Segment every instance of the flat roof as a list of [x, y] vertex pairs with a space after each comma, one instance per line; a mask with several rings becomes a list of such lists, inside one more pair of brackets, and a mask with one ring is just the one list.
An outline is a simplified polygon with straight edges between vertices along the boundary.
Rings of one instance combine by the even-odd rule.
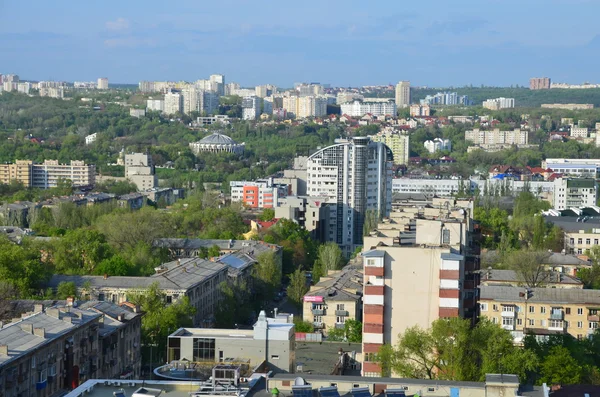
[[[600, 290], [578, 289], [568, 288], [530, 288], [531, 296], [527, 301], [531, 303], [566, 304], [579, 304], [598, 305], [600, 308]], [[501, 286], [492, 286], [480, 285], [480, 300], [492, 300], [508, 302], [514, 302], [525, 301], [524, 296], [520, 296], [525, 292], [525, 287]]]
[[133, 393], [142, 387], [146, 389], [159, 389], [163, 391], [162, 395], [166, 395], [170, 397], [189, 397], [189, 393], [197, 391], [200, 386], [200, 382], [190, 381], [166, 381], [144, 380], [135, 380], [93, 379], [85, 382], [81, 385], [64, 396], [67, 397], [114, 397], [113, 393], [118, 392], [124, 393], [125, 397], [132, 397]]
[[254, 339], [254, 330], [230, 329], [222, 329], [200, 328], [180, 328], [168, 337], [207, 337], [229, 339]]

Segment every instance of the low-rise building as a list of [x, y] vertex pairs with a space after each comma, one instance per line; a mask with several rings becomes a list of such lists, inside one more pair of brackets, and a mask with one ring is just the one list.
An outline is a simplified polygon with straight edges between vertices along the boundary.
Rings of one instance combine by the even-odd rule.
[[326, 207], [322, 205], [327, 199], [324, 197], [289, 196], [279, 199], [275, 208], [275, 217], [279, 219], [288, 219], [292, 220], [311, 233], [311, 236], [316, 240], [320, 241], [324, 238], [322, 237], [323, 229], [322, 220], [325, 219], [325, 215], [327, 211]]
[[160, 204], [162, 206], [167, 206], [171, 205], [175, 203], [176, 199], [174, 192], [174, 189], [170, 188], [161, 188], [155, 187], [155, 188], [144, 190], [140, 192], [143, 196], [147, 197], [147, 199], [156, 204]]
[[146, 114], [146, 109], [142, 109], [132, 108], [130, 110], [130, 116], [138, 118], [144, 117]]
[[570, 254], [584, 254], [595, 246], [600, 245], [600, 229], [596, 228], [584, 229], [576, 231], [565, 231], [565, 235], [564, 235], [566, 251]]
[[295, 372], [296, 367], [295, 348], [295, 329], [291, 316], [268, 318], [262, 310], [252, 330], [203, 329], [195, 328], [182, 328], [169, 335], [167, 353], [168, 361], [185, 361], [197, 363], [244, 363], [254, 368], [265, 362], [273, 372]]
[[600, 296], [597, 291], [584, 289], [546, 288], [529, 288], [506, 286], [489, 286], [481, 285], [480, 290], [480, 315], [487, 318], [511, 332], [516, 343], [521, 343], [526, 334], [532, 334], [542, 338], [557, 334], [569, 334], [576, 338], [581, 339], [595, 332], [600, 322]]
[[310, 287], [309, 291], [303, 296], [303, 319], [312, 323], [316, 330], [321, 330], [325, 335], [333, 328], [344, 328], [344, 323], [349, 319], [362, 321], [362, 307], [363, 277], [362, 268], [353, 265], [349, 265], [338, 271], [330, 271], [327, 276], [323, 276], [318, 283]]
[[248, 207], [261, 209], [266, 208], [274, 208], [277, 204], [279, 198], [287, 197], [291, 192], [290, 185], [276, 184], [273, 182], [273, 178], [268, 179], [252, 181], [230, 181], [231, 195], [231, 202], [241, 202]]
[[[523, 287], [526, 283], [518, 276], [516, 272], [512, 270], [490, 269], [481, 270], [480, 285], [493, 286], [508, 286]], [[552, 288], [583, 289], [583, 282], [575, 277], [556, 271], [550, 271], [543, 277], [539, 277], [545, 287]]]
[[426, 150], [430, 153], [434, 153], [438, 151], [451, 151], [452, 149], [452, 144], [450, 140], [448, 139], [435, 138], [434, 140], [428, 140], [424, 142], [424, 146]]
[[0, 391], [7, 397], [34, 395], [40, 397], [54, 396], [77, 387], [80, 383], [98, 376], [98, 353], [99, 349], [98, 332], [102, 315], [94, 311], [71, 308], [52, 307], [44, 310], [42, 305], [35, 305], [33, 313], [24, 314], [19, 318], [15, 318], [11, 323], [0, 326], [0, 387]]
[[131, 193], [119, 196], [117, 200], [118, 207], [127, 208], [131, 210], [141, 209], [144, 205], [146, 200], [144, 195], [140, 193]]
[[131, 181], [132, 183], [136, 185], [139, 191], [156, 188], [158, 185], [158, 180], [155, 171], [155, 167], [153, 163], [151, 155], [147, 153], [128, 153], [124, 155], [125, 177]]

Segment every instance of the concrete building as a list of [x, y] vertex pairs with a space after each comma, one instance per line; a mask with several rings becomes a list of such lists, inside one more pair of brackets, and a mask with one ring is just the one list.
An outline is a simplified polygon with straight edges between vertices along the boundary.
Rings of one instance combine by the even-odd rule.
[[333, 145], [317, 151], [307, 159], [307, 195], [312, 196], [327, 197], [326, 204], [329, 208], [328, 219], [324, 219], [324, 240], [336, 242], [348, 258], [357, 247], [362, 245], [363, 226], [367, 212], [373, 212], [381, 216], [387, 216], [391, 210], [391, 179], [392, 153], [384, 144], [372, 141], [367, 137], [356, 137], [351, 140], [339, 140]]
[[188, 86], [182, 90], [183, 113], [190, 114], [193, 112], [197, 112], [201, 114], [213, 114], [218, 109], [219, 103], [219, 95], [215, 92], [207, 90], [203, 90], [199, 89], [195, 86]]
[[410, 116], [413, 117], [427, 117], [431, 115], [431, 108], [428, 104], [422, 105], [418, 104], [414, 104], [410, 106]]
[[385, 128], [376, 135], [370, 137], [372, 141], [384, 143], [392, 152], [393, 156], [393, 163], [399, 165], [408, 164], [410, 149], [410, 139], [408, 134], [388, 127], [389, 128]]
[[178, 92], [169, 91], [171, 92], [166, 93], [164, 97], [164, 113], [167, 115], [173, 115], [177, 113], [183, 113], [183, 95]]
[[275, 372], [285, 372], [294, 373], [296, 368], [295, 349], [295, 329], [291, 316], [268, 318], [262, 310], [252, 330], [242, 330], [182, 328], [169, 335], [167, 356], [169, 362], [175, 360], [180, 361], [185, 359], [191, 362], [202, 363], [247, 363], [252, 368], [257, 367], [264, 362]]
[[409, 106], [411, 101], [410, 88], [410, 81], [401, 81], [396, 85], [395, 92], [395, 101], [397, 108], [405, 108]]
[[17, 86], [17, 91], [20, 93], [24, 94], [29, 95], [31, 88], [31, 83], [27, 82], [22, 82], [24, 83], [18, 83]]
[[62, 87], [40, 87], [39, 89], [39, 93], [40, 97], [48, 97], [58, 99], [63, 99], [64, 97], [64, 88]]
[[322, 204], [326, 201], [326, 197], [286, 196], [288, 197], [278, 199], [275, 209], [275, 218], [280, 219], [288, 219], [292, 220], [311, 233], [311, 237], [318, 241], [323, 241], [323, 223], [328, 212]]
[[572, 231], [565, 231], [564, 237], [566, 253], [579, 255], [584, 254], [595, 246], [600, 245], [600, 228], [592, 228], [588, 225], [581, 225], [582, 230]]
[[320, 96], [302, 96], [298, 98], [297, 105], [296, 118], [321, 117], [327, 115], [327, 98]]
[[225, 95], [225, 75], [219, 74], [214, 74], [209, 77], [209, 78], [211, 82], [215, 85], [214, 90], [218, 96], [222, 96]]
[[257, 120], [261, 113], [261, 99], [256, 96], [247, 96], [242, 99], [243, 120]]
[[468, 97], [467, 95], [459, 95], [455, 92], [440, 92], [433, 95], [428, 95], [422, 100], [420, 102], [421, 105], [443, 105], [447, 106], [460, 105], [466, 105], [464, 106], [472, 105], [472, 101]]
[[3, 375], [0, 379], [0, 390], [6, 396], [28, 396], [49, 397], [77, 387], [80, 383], [98, 376], [98, 331], [102, 315], [93, 311], [69, 307], [65, 308], [54, 307], [44, 310], [42, 305], [35, 305], [33, 313], [24, 314], [10, 323], [0, 327], [0, 370]]
[[530, 78], [530, 90], [550, 89], [551, 87], [551, 79], [547, 77], [543, 77], [541, 78]]
[[576, 338], [581, 339], [595, 332], [600, 322], [599, 311], [600, 297], [596, 291], [584, 289], [538, 288], [529, 288], [506, 286], [480, 286], [480, 315], [510, 331], [517, 345], [522, 343], [524, 336], [528, 334], [536, 335], [539, 339], [544, 339], [551, 335], [560, 334], [569, 334]]
[[95, 184], [95, 165], [86, 165], [84, 161], [73, 160], [68, 164], [61, 164], [56, 160], [46, 160], [40, 164], [32, 163], [32, 179], [31, 186], [35, 188], [48, 189], [48, 188], [57, 187], [60, 180], [70, 180], [73, 186], [80, 187], [93, 187]]
[[569, 136], [573, 137], [574, 138], [588, 138], [590, 130], [587, 127], [571, 126], [570, 133], [569, 131]]
[[367, 100], [361, 101], [356, 100], [353, 102], [340, 105], [341, 109], [341, 114], [345, 114], [354, 117], [361, 117], [366, 114], [370, 114], [374, 116], [383, 116], [387, 115], [394, 116], [397, 114], [397, 106], [393, 101], [383, 102], [372, 102]]
[[10, 184], [12, 180], [22, 183], [24, 187], [30, 187], [32, 182], [32, 172], [33, 162], [29, 160], [16, 160], [14, 164], [8, 163], [0, 163], [0, 183], [5, 184]]
[[222, 282], [227, 281], [227, 277], [229, 265], [218, 261], [211, 261], [198, 258], [185, 258], [164, 264], [156, 269], [157, 273], [149, 277], [106, 276], [84, 276], [54, 275], [48, 283], [48, 287], [56, 289], [60, 282], [74, 282], [79, 293], [88, 294], [91, 300], [107, 301], [119, 304], [126, 302], [129, 294], [142, 292], [154, 283], [158, 283], [160, 289], [166, 296], [167, 304], [175, 302], [185, 296], [189, 298], [190, 303], [196, 310], [194, 318], [194, 326], [209, 327], [213, 322], [216, 308], [221, 298], [221, 294], [218, 285]]
[[192, 152], [197, 155], [201, 152], [210, 152], [214, 153], [225, 152], [240, 154], [244, 152], [245, 143], [239, 144], [231, 138], [218, 132], [212, 134], [205, 137], [199, 141], [190, 143], [189, 146]]
[[164, 100], [160, 99], [148, 99], [147, 102], [147, 110], [152, 111], [164, 112]]
[[110, 302], [88, 301], [81, 303], [75, 302], [71, 304], [83, 310], [87, 310], [101, 314], [100, 325], [98, 329], [98, 336], [99, 342], [98, 351], [101, 355], [98, 361], [98, 372], [97, 377], [104, 379], [110, 378], [121, 379], [138, 379], [141, 375], [141, 326], [142, 314], [138, 307], [130, 304], [130, 307], [126, 305], [120, 306]]
[[584, 179], [558, 178], [554, 180], [554, 193], [553, 208], [557, 210], [562, 210], [572, 208], [576, 208], [590, 206], [595, 206], [597, 202], [597, 183], [595, 179]]
[[424, 142], [424, 146], [429, 153], [434, 153], [438, 151], [451, 151], [452, 149], [452, 144], [450, 140], [448, 139], [436, 138], [433, 140], [428, 140]]
[[574, 103], [566, 104], [556, 103], [554, 104], [542, 104], [541, 106], [542, 108], [551, 109], [575, 110], [585, 110], [592, 109], [594, 108], [594, 104], [582, 104]]
[[343, 328], [347, 319], [362, 321], [363, 272], [360, 266], [348, 265], [341, 270], [330, 271], [327, 276], [323, 276], [317, 284], [313, 285], [303, 298], [303, 319], [312, 323], [316, 330], [321, 330], [325, 335], [331, 330], [337, 328]]
[[108, 78], [102, 77], [104, 78], [98, 78], [97, 83], [97, 89], [102, 90], [106, 90], [110, 87], [109, 86]]
[[364, 270], [363, 315], [363, 376], [378, 376], [382, 370], [373, 358], [383, 344], [395, 344], [397, 336], [408, 328], [417, 325], [426, 330], [436, 318], [459, 317], [475, 321], [477, 314], [477, 288], [479, 280], [479, 245], [477, 241], [480, 235], [472, 221], [472, 202], [436, 200], [431, 209], [404, 208], [402, 212], [392, 212], [370, 235], [365, 237], [363, 250]]
[[465, 131], [465, 140], [482, 147], [492, 147], [496, 145], [515, 145], [520, 146], [529, 144], [530, 130], [523, 130], [518, 128], [511, 131], [502, 131], [498, 128], [491, 130], [486, 130], [474, 129]]
[[224, 125], [228, 125], [230, 124], [230, 120], [229, 116], [225, 115], [215, 115], [213, 116], [201, 117], [197, 117], [194, 123], [194, 126], [205, 126], [220, 123]]
[[542, 161], [542, 167], [564, 175], [568, 177], [573, 177], [596, 178], [600, 177], [600, 159], [577, 159], [555, 158], [549, 158]]
[[275, 184], [272, 178], [267, 179], [252, 181], [230, 181], [231, 202], [241, 202], [248, 207], [261, 209], [268, 208], [274, 208], [277, 204], [279, 198], [287, 197], [291, 193], [288, 185]]
[[502, 97], [494, 99], [489, 99], [483, 102], [482, 106], [485, 108], [492, 110], [498, 110], [508, 108], [514, 108], [515, 106], [515, 102], [514, 98], [507, 98]]
[[158, 185], [158, 180], [155, 172], [155, 168], [150, 154], [146, 153], [129, 153], [124, 155], [125, 177], [137, 186], [139, 192], [140, 191], [156, 188]]

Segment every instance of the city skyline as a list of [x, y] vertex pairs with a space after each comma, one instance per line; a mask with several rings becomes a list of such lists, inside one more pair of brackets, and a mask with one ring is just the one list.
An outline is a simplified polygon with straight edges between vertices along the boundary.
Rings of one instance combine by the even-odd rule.
[[[323, 4], [315, 1], [261, 8], [250, 2], [234, 0], [208, 4], [184, 1], [168, 12], [156, 13], [159, 3], [118, 3], [87, 4], [69, 1], [62, 7], [40, 1], [24, 4], [11, 0], [0, 3], [0, 10], [13, 17], [4, 19], [0, 32], [5, 45], [1, 67], [5, 73], [18, 73], [23, 79], [81, 81], [107, 77], [110, 82], [134, 84], [142, 80], [194, 80], [212, 73], [222, 73], [245, 86], [270, 83], [285, 87], [301, 81], [317, 81], [338, 86], [350, 86], [395, 84], [401, 80], [410, 80], [413, 86], [453, 86], [486, 84], [494, 86], [527, 85], [531, 76], [551, 76], [553, 81], [577, 83], [594, 79], [599, 62], [600, 37], [594, 23], [596, 5], [590, 1], [533, 1], [528, 3], [528, 12], [513, 12], [524, 7], [517, 1], [480, 3], [469, 0], [458, 5], [434, 0], [425, 10], [420, 4], [400, 4], [390, 1], [378, 2], [376, 6], [366, 3], [333, 1]], [[557, 53], [576, 53], [586, 59], [585, 63], [555, 62]]]

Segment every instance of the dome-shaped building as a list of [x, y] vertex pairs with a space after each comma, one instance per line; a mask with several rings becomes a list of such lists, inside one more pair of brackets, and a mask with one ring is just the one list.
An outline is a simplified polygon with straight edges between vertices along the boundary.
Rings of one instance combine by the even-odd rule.
[[190, 148], [195, 155], [201, 152], [212, 152], [216, 153], [221, 152], [228, 152], [230, 153], [243, 154], [245, 145], [244, 143], [239, 144], [230, 137], [219, 132], [215, 132], [205, 137], [197, 142], [193, 142], [189, 144]]

